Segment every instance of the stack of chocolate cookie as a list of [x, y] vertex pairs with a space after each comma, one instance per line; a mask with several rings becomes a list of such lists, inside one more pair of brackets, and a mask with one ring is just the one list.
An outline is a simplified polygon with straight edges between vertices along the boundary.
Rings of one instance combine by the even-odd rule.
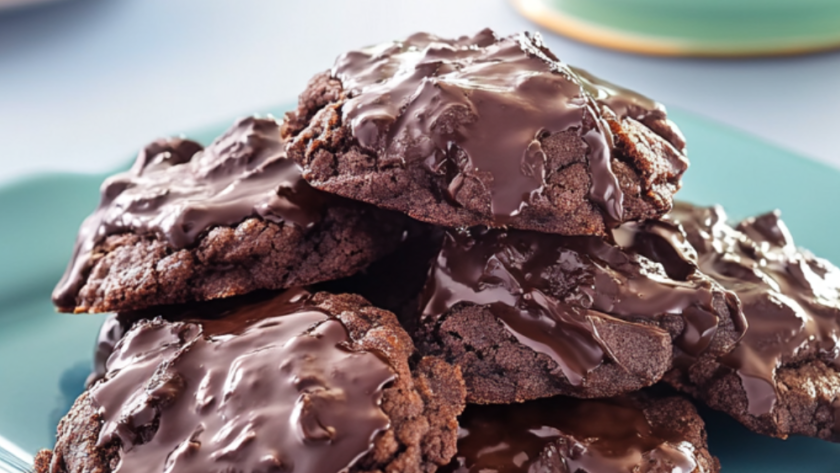
[[776, 212], [730, 226], [722, 210], [672, 202], [686, 168], [685, 141], [660, 104], [560, 62], [534, 34], [499, 37], [487, 29], [474, 36], [451, 40], [423, 34], [341, 55], [331, 70], [313, 77], [295, 110], [282, 119], [246, 117], [207, 147], [185, 139], [158, 140], [143, 149], [132, 169], [105, 182], [100, 207], [82, 224], [74, 257], [53, 298], [62, 312], [116, 312], [103, 327], [88, 388], [59, 426], [56, 447], [37, 456], [37, 472], [225, 471], [319, 473], [356, 472], [717, 472], [720, 464], [708, 452], [704, 425], [691, 403], [663, 383], [728, 413], [757, 432], [780, 437], [796, 434], [840, 441], [840, 269], [796, 247]]

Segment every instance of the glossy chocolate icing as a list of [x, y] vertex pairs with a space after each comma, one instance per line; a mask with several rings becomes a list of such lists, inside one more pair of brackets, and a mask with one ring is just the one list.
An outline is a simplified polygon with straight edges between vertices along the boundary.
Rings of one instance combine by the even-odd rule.
[[657, 462], [673, 465], [672, 473], [692, 473], [698, 464], [694, 447], [677, 433], [652, 426], [639, 406], [628, 399], [581, 400], [572, 398], [556, 397], [518, 404], [502, 405], [469, 405], [459, 419], [459, 433], [458, 452], [450, 465], [442, 469], [441, 473], [549, 473], [553, 472], [596, 473], [628, 473], [636, 471], [645, 471], [644, 466]]
[[[740, 378], [748, 399], [750, 414], [758, 416], [771, 412], [777, 399], [776, 370], [784, 365], [792, 365], [812, 359], [821, 359], [830, 366], [840, 367], [840, 344], [840, 270], [827, 261], [796, 247], [789, 231], [777, 211], [744, 220], [734, 228], [727, 224], [727, 216], [721, 207], [698, 207], [679, 202], [665, 219], [680, 226], [672, 234], [654, 233], [649, 228], [662, 224], [641, 223], [633, 226], [637, 241], [667, 238], [687, 240], [697, 252], [673, 251], [669, 257], [676, 262], [682, 260], [683, 267], [696, 265], [705, 273], [739, 296], [749, 327], [743, 338], [732, 352], [719, 359], [722, 368], [734, 370]], [[668, 244], [660, 245], [663, 252], [668, 252]], [[681, 227], [686, 236], [677, 235]]]
[[97, 381], [103, 378], [107, 371], [106, 367], [108, 359], [113, 352], [114, 348], [119, 340], [123, 337], [128, 328], [130, 328], [130, 323], [119, 318], [117, 314], [110, 314], [101, 327], [95, 343], [94, 356], [92, 371], [86, 380], [86, 387], [90, 387]]
[[267, 220], [308, 228], [320, 219], [325, 203], [324, 195], [313, 189], [303, 180], [299, 166], [286, 158], [278, 123], [272, 118], [243, 118], [205, 149], [195, 142], [181, 139], [156, 140], [141, 151], [131, 170], [111, 177], [102, 185], [102, 196], [98, 209], [81, 225], [73, 257], [66, 272], [53, 293], [53, 301], [60, 307], [74, 307], [76, 294], [84, 283], [84, 272], [89, 268], [91, 250], [109, 235], [125, 232], [156, 235], [177, 249], [189, 246], [204, 232], [215, 225], [235, 225], [249, 217], [259, 216]]
[[684, 153], [686, 144], [683, 136], [679, 129], [667, 118], [667, 113], [664, 105], [636, 92], [606, 81], [580, 68], [569, 66], [570, 70], [574, 72], [583, 87], [598, 103], [607, 107], [620, 118], [629, 117], [644, 124], [654, 131], [680, 151]]
[[340, 472], [351, 466], [371, 449], [374, 437], [389, 426], [389, 420], [380, 407], [383, 387], [396, 376], [387, 363], [374, 353], [350, 350], [347, 330], [339, 320], [307, 304], [308, 292], [293, 289], [266, 301], [248, 304], [211, 315], [212, 319], [169, 323], [161, 319], [139, 321], [120, 341], [108, 361], [106, 377], [91, 388], [90, 395], [102, 418], [98, 446], [120, 444], [117, 472], [154, 471], [189, 472], [226, 471]]
[[359, 145], [377, 154], [380, 167], [388, 165], [402, 166], [406, 162], [422, 162], [429, 172], [447, 177], [449, 198], [454, 200], [465, 180], [477, 175], [489, 176], [492, 183], [491, 208], [497, 224], [501, 226], [528, 206], [532, 198], [544, 191], [549, 164], [540, 142], [550, 135], [574, 129], [586, 144], [591, 176], [590, 199], [602, 207], [607, 221], [623, 221], [623, 194], [611, 166], [613, 139], [607, 117], [629, 117], [657, 124], [656, 128], [672, 139], [680, 133], [666, 120], [663, 106], [640, 95], [598, 80], [561, 62], [545, 47], [539, 34], [523, 33], [501, 39], [487, 28], [474, 36], [448, 40], [426, 33], [418, 33], [406, 39], [346, 53], [338, 58], [331, 74], [340, 80], [349, 96], [342, 109], [344, 123], [349, 125]]
[[656, 325], [664, 316], [683, 319], [684, 328], [674, 341], [677, 355], [686, 358], [696, 357], [708, 350], [717, 333], [721, 315], [732, 309], [738, 314], [737, 302], [710, 280], [694, 271], [669, 278], [661, 265], [597, 237], [567, 237], [520, 231], [475, 231], [473, 235], [449, 232], [432, 270], [423, 295], [423, 325], [434, 324], [456, 305], [464, 303], [488, 306], [491, 311], [521, 343], [552, 358], [562, 370], [568, 381], [577, 386], [584, 384], [587, 374], [612, 356], [593, 324], [593, 319], [608, 319], [617, 324], [642, 322], [648, 331], [663, 330]]
[[142, 320], [150, 320], [160, 317], [167, 321], [174, 322], [195, 319], [205, 320], [222, 318], [232, 314], [244, 306], [256, 304], [271, 299], [277, 293], [273, 291], [256, 291], [249, 294], [214, 300], [162, 306], [157, 306], [148, 309], [110, 314], [103, 323], [97, 336], [94, 349], [93, 369], [86, 382], [87, 388], [107, 374], [107, 362], [118, 342], [135, 323]]

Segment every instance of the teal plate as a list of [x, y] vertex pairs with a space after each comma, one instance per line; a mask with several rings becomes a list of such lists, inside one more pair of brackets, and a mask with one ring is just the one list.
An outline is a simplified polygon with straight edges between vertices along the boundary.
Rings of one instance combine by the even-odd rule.
[[[102, 175], [62, 175], [43, 175], [0, 189], [0, 294], [0, 447], [4, 439], [30, 454], [53, 443], [56, 424], [81, 391], [92, 362], [93, 344], [103, 316], [56, 314], [48, 297], [68, 261], [79, 222], [96, 206]], [[840, 210], [834, 206], [840, 201], [840, 171], [803, 158], [721, 125], [681, 111], [672, 111], [672, 116], [687, 135], [692, 163], [679, 198], [703, 204], [722, 203], [733, 217], [742, 217], [779, 207], [798, 242], [819, 255], [840, 262], [840, 249], [835, 240], [840, 231]], [[724, 415], [705, 410], [712, 453], [719, 457], [726, 472], [781, 472], [840, 473], [840, 446], [812, 439], [794, 438], [785, 441], [754, 435]], [[209, 143], [226, 125], [192, 134], [197, 140]]]

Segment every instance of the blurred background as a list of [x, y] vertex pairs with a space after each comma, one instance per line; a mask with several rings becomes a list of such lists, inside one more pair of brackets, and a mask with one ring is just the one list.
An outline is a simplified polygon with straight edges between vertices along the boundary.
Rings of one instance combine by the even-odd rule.
[[[43, 171], [105, 172], [125, 164], [139, 147], [155, 137], [183, 133], [209, 125], [224, 124], [241, 115], [268, 111], [293, 102], [311, 75], [329, 67], [338, 54], [348, 49], [402, 37], [422, 29], [446, 36], [468, 34], [488, 26], [504, 35], [524, 30], [538, 30], [561, 59], [664, 102], [669, 107], [686, 110], [742, 130], [814, 159], [840, 166], [840, 148], [836, 144], [836, 118], [840, 105], [840, 52], [774, 57], [774, 48], [787, 54], [794, 50], [763, 37], [750, 3], [708, 1], [711, 6], [742, 5], [741, 11], [712, 12], [712, 20], [726, 19], [745, 26], [737, 32], [757, 35], [749, 39], [764, 57], [743, 58], [748, 50], [708, 50], [662, 38], [640, 38], [638, 31], [621, 35], [623, 26], [679, 36], [691, 29], [666, 18], [654, 18], [648, 13], [662, 10], [662, 0], [636, 0], [626, 3], [639, 18], [630, 26], [631, 14], [607, 15], [589, 7], [609, 8], [616, 0], [584, 2], [479, 0], [365, 1], [311, 0], [304, 2], [257, 0], [41, 0], [38, 5], [0, 8], [0, 185]], [[803, 0], [800, 4], [823, 9], [823, 20], [832, 20], [824, 0]], [[672, 56], [662, 57], [603, 48], [583, 42]], [[710, 12], [680, 11], [672, 14], [694, 19]], [[773, 20], [795, 21], [788, 11], [777, 10]], [[566, 27], [575, 40], [553, 33], [552, 29]], [[724, 58], [680, 57], [686, 54], [736, 56]], [[813, 34], [818, 25], [806, 22], [798, 26]], [[721, 38], [713, 29], [702, 28], [703, 35]], [[767, 0], [762, 4], [778, 6], [786, 0]], [[1, 6], [27, 0], [0, 0]], [[827, 49], [830, 39], [816, 46]]]

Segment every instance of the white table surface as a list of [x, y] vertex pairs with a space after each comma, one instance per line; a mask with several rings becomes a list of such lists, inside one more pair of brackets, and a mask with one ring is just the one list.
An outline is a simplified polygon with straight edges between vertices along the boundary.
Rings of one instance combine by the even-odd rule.
[[[273, 0], [65, 0], [48, 5], [0, 13], [0, 184], [40, 171], [104, 171], [126, 162], [139, 147], [154, 137], [185, 132], [292, 101], [311, 75], [330, 66], [340, 51], [404, 36], [421, 29], [444, 35], [468, 34], [489, 26], [504, 34], [538, 28], [517, 15], [504, 0], [347, 1], [309, 0], [302, 2]], [[644, 57], [594, 48], [544, 32], [548, 44], [561, 59], [662, 101], [735, 126], [804, 155], [839, 166], [840, 52], [799, 57], [746, 60], [705, 60]]]

